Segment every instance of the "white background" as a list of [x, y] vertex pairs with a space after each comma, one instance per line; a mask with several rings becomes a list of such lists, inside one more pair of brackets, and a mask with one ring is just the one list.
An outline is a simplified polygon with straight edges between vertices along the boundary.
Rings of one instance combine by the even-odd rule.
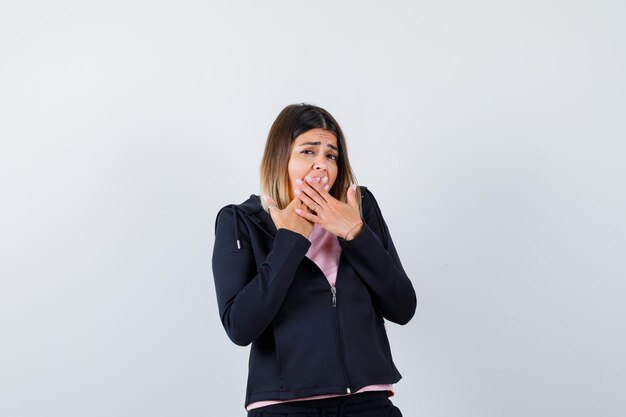
[[395, 361], [403, 376], [393, 400], [408, 417], [491, 416], [622, 416], [626, 414], [626, 266], [625, 112], [626, 108], [626, 7], [624, 1], [236, 1], [0, 1], [0, 415], [9, 417], [242, 416], [248, 351], [230, 343], [219, 321], [210, 266], [215, 215], [224, 204], [240, 202], [258, 190], [258, 167], [267, 132], [278, 112], [287, 104], [306, 101], [327, 108], [343, 126], [358, 180], [375, 192], [419, 299], [417, 315], [407, 326], [388, 325]]

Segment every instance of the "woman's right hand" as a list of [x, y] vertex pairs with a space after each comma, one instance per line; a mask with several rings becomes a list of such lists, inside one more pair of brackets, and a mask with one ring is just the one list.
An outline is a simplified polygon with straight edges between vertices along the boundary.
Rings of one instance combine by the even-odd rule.
[[263, 196], [266, 203], [269, 208], [270, 215], [277, 229], [284, 228], [300, 234], [306, 238], [310, 235], [314, 223], [302, 217], [295, 212], [295, 209], [306, 210], [308, 211], [308, 207], [298, 198], [294, 198], [285, 209], [282, 210], [278, 208], [273, 200], [268, 196]]

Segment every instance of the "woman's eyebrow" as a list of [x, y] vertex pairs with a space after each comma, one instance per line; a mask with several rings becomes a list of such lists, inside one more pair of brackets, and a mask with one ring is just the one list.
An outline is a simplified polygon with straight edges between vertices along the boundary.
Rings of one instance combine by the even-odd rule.
[[[317, 141], [318, 142], [306, 142], [296, 146], [298, 146], [298, 147], [310, 145], [314, 146], [318, 146], [321, 145], [321, 142]], [[338, 148], [333, 145], [329, 144], [326, 146], [338, 152]]]

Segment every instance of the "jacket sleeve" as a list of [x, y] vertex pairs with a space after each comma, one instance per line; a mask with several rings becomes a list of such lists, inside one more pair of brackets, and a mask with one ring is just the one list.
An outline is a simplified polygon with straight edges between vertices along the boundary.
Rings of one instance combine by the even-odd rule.
[[363, 227], [360, 233], [352, 240], [345, 240], [340, 237], [338, 239], [347, 260], [369, 289], [376, 307], [386, 319], [399, 324], [407, 324], [415, 313], [417, 303], [416, 294], [412, 284], [404, 270], [378, 205], [372, 193], [366, 187], [360, 187], [362, 196]]
[[301, 235], [286, 229], [279, 229], [275, 237], [273, 248], [258, 268], [252, 249], [246, 235], [242, 233], [239, 249], [236, 240], [238, 216], [234, 212], [236, 208], [227, 206], [217, 214], [212, 265], [220, 317], [227, 334], [234, 343], [245, 347], [258, 337], [268, 326], [280, 307], [292, 282], [299, 264], [304, 257], [310, 245], [310, 241]]

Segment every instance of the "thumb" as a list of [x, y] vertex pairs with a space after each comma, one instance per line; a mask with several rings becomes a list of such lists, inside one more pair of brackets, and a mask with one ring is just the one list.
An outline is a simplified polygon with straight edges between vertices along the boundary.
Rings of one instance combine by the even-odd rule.
[[347, 202], [351, 207], [358, 208], [358, 205], [356, 199], [356, 188], [357, 188], [356, 184], [352, 184], [349, 188], [347, 192]]

